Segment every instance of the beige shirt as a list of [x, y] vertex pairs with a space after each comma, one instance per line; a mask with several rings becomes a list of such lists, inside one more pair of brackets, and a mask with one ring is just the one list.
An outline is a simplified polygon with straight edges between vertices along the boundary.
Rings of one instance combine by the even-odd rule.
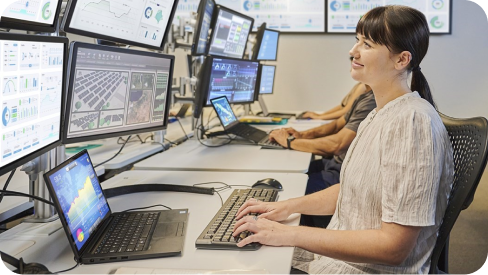
[[390, 102], [377, 112], [373, 110], [359, 126], [358, 133], [348, 151], [341, 170], [341, 187], [335, 212], [327, 229], [338, 230], [356, 230], [379, 229], [382, 222], [395, 223], [403, 225], [423, 227], [414, 248], [406, 260], [399, 266], [393, 266], [344, 262], [297, 249], [293, 266], [312, 274], [319, 273], [400, 273], [404, 274], [421, 273], [429, 273], [430, 258], [447, 204], [452, 184], [454, 171], [452, 147], [446, 130], [436, 110], [416, 92], [411, 92]]

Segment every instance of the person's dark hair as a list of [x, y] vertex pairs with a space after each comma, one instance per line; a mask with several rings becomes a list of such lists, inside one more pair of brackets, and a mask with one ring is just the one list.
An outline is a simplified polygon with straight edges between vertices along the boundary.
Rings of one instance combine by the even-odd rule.
[[394, 5], [389, 5], [375, 8], [367, 12], [360, 20], [356, 28], [356, 33], [364, 36], [375, 43], [381, 45], [385, 45], [392, 53], [397, 54], [403, 51], [410, 51], [412, 58], [408, 70], [412, 72], [411, 87], [411, 91], [417, 91], [421, 97], [425, 99], [435, 107], [436, 106], [432, 97], [428, 83], [419, 66], [427, 52], [429, 44], [429, 37], [430, 33], [427, 21], [423, 13], [415, 9], [406, 6]]

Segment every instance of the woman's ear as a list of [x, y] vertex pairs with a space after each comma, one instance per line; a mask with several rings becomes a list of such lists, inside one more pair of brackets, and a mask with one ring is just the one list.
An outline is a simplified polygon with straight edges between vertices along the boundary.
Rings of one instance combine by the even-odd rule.
[[397, 56], [395, 64], [395, 68], [398, 70], [402, 70], [408, 67], [411, 61], [412, 57], [411, 53], [408, 51], [404, 51], [400, 53]]

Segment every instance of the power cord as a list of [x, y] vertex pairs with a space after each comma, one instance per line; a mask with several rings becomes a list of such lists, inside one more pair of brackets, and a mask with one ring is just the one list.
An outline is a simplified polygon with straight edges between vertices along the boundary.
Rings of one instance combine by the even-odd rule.
[[[117, 144], [124, 144], [122, 143], [133, 142], [129, 140], [131, 139], [129, 138], [126, 140], [125, 140], [121, 137], [120, 136], [117, 140]], [[138, 138], [141, 143], [145, 143], [145, 140], [141, 140], [143, 139], [140, 137], [141, 136], [137, 134], [136, 137]], [[120, 142], [121, 139], [124, 142]]]
[[186, 138], [185, 140], [188, 140], [189, 138], [185, 130], [184, 129], [184, 128], [179, 118], [177, 116], [176, 119], [178, 122]]
[[[112, 157], [107, 160], [100, 163], [94, 166], [94, 168], [96, 168], [110, 161], [119, 155], [122, 150], [130, 139], [131, 137], [130, 135], [125, 141], [117, 153]], [[164, 149], [164, 144], [163, 147]]]
[[79, 263], [76, 263], [76, 265], [70, 268], [63, 270], [55, 272], [53, 272], [53, 274], [57, 274], [64, 273], [68, 271], [72, 270], [79, 266]]
[[224, 204], [221, 194], [220, 196], [220, 192], [230, 189], [235, 186], [243, 186], [251, 188], [251, 186], [247, 185], [231, 185], [227, 184], [224, 182], [214, 181], [216, 182], [211, 181], [213, 182], [209, 182], [197, 183], [192, 186], [206, 185], [211, 184], [222, 184], [225, 186], [219, 187], [215, 187], [214, 189], [219, 197], [220, 197], [222, 207]]
[[13, 196], [24, 197], [28, 197], [42, 202], [50, 205], [54, 206], [54, 203], [51, 202], [40, 197], [32, 195], [14, 191], [4, 190], [0, 190], [0, 192], [4, 194], [4, 196]]
[[150, 208], [159, 206], [162, 207], [169, 209], [167, 210], [171, 210], [173, 209], [169, 207], [161, 204], [158, 204], [154, 205], [145, 207], [133, 208], [122, 211], [123, 212], [127, 212], [137, 210], [141, 210]]

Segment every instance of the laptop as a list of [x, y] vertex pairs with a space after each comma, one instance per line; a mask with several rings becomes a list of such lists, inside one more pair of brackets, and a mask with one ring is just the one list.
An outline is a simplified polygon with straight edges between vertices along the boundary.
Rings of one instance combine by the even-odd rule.
[[211, 103], [220, 120], [223, 127], [226, 132], [234, 135], [239, 136], [267, 149], [286, 149], [278, 143], [269, 140], [269, 135], [264, 131], [243, 123], [240, 123], [236, 117], [228, 101], [226, 96], [222, 96], [210, 100]]
[[83, 150], [44, 175], [45, 181], [72, 249], [75, 255], [75, 259], [78, 263], [89, 264], [155, 258], [180, 255], [183, 249], [188, 213], [188, 209], [123, 212], [112, 213], [105, 197], [89, 156], [87, 150]]

